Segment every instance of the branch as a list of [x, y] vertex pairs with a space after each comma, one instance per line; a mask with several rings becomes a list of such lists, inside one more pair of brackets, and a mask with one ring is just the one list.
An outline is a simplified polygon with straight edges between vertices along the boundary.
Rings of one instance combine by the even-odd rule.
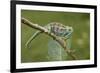
[[22, 23], [30, 27], [41, 31], [50, 36], [55, 40], [62, 46], [69, 56], [71, 56], [73, 60], [76, 60], [76, 56], [68, 49], [67, 48], [65, 43], [66, 43], [63, 39], [48, 31], [48, 30], [41, 26], [37, 24], [35, 24], [24, 18], [21, 18], [21, 23]]

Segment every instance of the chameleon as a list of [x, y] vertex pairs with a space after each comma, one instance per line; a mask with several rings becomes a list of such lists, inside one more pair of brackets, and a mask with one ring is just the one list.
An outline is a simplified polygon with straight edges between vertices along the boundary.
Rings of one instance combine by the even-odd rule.
[[[69, 26], [66, 26], [61, 23], [56, 22], [52, 22], [43, 27], [49, 31], [49, 33], [52, 33], [59, 37], [60, 37], [65, 40], [70, 39], [71, 35], [73, 31], [73, 28]], [[36, 31], [29, 39], [26, 43], [25, 46], [28, 47], [29, 47], [29, 46], [33, 39], [34, 39], [40, 34], [44, 32], [40, 31]]]

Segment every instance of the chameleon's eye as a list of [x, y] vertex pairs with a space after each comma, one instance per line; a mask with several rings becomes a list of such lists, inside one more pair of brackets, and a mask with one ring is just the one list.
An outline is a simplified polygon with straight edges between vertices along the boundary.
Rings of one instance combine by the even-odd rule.
[[70, 31], [71, 31], [71, 29], [67, 30]]

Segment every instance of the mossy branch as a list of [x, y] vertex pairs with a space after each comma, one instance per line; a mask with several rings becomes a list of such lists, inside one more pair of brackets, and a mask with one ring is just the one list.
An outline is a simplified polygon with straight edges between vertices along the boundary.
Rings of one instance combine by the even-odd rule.
[[66, 43], [62, 38], [61, 38], [50, 32], [48, 30], [41, 26], [37, 24], [35, 24], [31, 22], [25, 18], [21, 18], [21, 23], [22, 23], [30, 27], [41, 31], [48, 35], [58, 42], [64, 49], [70, 57], [72, 57], [73, 60], [76, 60], [77, 59], [75, 55], [68, 49], [67, 50]]

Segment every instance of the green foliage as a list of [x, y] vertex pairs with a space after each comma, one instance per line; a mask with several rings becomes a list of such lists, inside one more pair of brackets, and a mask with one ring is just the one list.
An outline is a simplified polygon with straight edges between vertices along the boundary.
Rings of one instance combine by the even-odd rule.
[[[56, 12], [46, 11], [42, 11], [26, 10], [22, 10], [21, 12], [21, 16], [26, 18], [32, 22], [38, 24], [42, 25], [40, 26], [45, 26], [47, 24], [51, 22], [59, 22], [67, 26], [69, 26], [73, 27], [74, 31], [72, 35], [72, 44], [71, 49], [75, 50], [75, 53], [78, 58], [78, 60], [81, 60], [90, 59], [90, 14], [86, 13], [82, 13], [68, 12]], [[51, 61], [49, 60], [48, 59], [48, 43], [51, 39], [52, 38], [44, 34], [39, 35], [39, 36], [32, 41], [31, 46], [30, 48], [25, 48], [25, 44], [27, 41], [37, 30], [31, 28], [27, 26], [22, 24], [21, 27], [21, 62], [36, 62]], [[71, 58], [69, 57], [66, 58], [66, 59], [63, 60], [71, 60]]]

